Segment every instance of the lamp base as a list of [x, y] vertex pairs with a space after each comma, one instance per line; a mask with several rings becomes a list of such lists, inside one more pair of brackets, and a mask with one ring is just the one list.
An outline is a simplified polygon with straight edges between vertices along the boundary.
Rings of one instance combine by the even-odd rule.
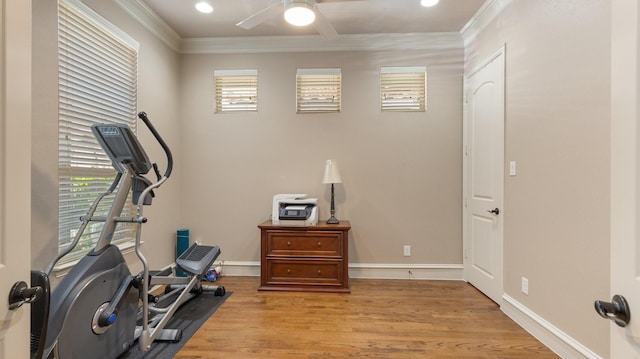
[[327, 221], [326, 223], [329, 224], [339, 224], [340, 222], [335, 216], [331, 216]]

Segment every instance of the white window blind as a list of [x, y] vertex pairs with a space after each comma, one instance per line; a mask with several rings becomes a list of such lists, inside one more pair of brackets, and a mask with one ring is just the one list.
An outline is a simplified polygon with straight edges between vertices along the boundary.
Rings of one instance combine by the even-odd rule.
[[325, 68], [323, 69], [298, 69], [296, 77], [297, 105], [297, 113], [311, 113], [340, 112], [341, 108], [341, 68]]
[[257, 70], [214, 70], [215, 92], [215, 113], [257, 112], [258, 78]]
[[407, 111], [424, 112], [426, 109], [426, 67], [420, 66], [418, 67], [382, 67], [380, 75], [381, 110], [384, 111]]
[[[94, 138], [90, 126], [95, 123], [125, 123], [135, 130], [136, 126], [137, 90], [137, 44], [83, 4], [73, 0], [65, 0], [59, 2], [59, 32], [58, 45], [59, 69], [59, 249], [66, 247], [73, 239], [81, 223], [79, 218], [84, 215], [95, 198], [108, 189], [115, 175], [111, 162]], [[103, 223], [91, 223], [87, 228], [79, 244], [73, 252], [62, 260], [61, 264], [76, 260], [93, 247], [99, 236]], [[119, 244], [133, 239], [134, 226], [120, 224], [114, 236], [113, 244]], [[95, 215], [106, 215], [112, 201], [112, 195], [102, 201]], [[134, 216], [135, 208], [130, 202], [122, 216]]]

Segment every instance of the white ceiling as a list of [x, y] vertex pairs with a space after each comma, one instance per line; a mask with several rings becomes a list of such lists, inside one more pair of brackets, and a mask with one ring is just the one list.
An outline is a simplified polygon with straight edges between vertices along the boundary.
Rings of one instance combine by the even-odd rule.
[[[421, 7], [418, 0], [325, 0], [317, 4], [318, 8], [340, 34], [426, 33], [439, 32], [459, 32], [483, 4], [486, 0], [440, 0], [439, 4], [430, 8]], [[165, 22], [182, 38], [206, 38], [252, 36], [270, 36], [317, 35], [314, 27], [297, 28], [286, 23], [280, 14], [249, 30], [241, 29], [235, 25], [247, 17], [281, 0], [208, 0], [216, 10], [210, 14], [203, 14], [196, 11], [194, 5], [198, 0], [140, 0]]]

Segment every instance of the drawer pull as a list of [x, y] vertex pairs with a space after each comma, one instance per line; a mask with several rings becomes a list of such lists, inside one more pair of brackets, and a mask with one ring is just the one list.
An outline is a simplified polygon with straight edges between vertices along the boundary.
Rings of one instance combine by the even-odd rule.
[[291, 246], [291, 242], [289, 240], [287, 243], [287, 246], [291, 247], [289, 246]]
[[322, 274], [321, 270], [316, 271], [318, 272], [318, 275], [321, 275]]
[[317, 245], [320, 249], [321, 246], [321, 242], [318, 242]]
[[287, 273], [290, 274], [291, 272], [291, 270], [289, 269], [287, 269]]

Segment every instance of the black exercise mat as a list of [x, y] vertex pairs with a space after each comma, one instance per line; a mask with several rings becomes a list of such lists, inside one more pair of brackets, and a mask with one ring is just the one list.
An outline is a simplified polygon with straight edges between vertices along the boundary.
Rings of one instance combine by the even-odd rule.
[[182, 329], [182, 338], [178, 343], [158, 342], [154, 342], [148, 352], [140, 352], [137, 341], [129, 351], [120, 356], [119, 359], [171, 359], [200, 327], [224, 302], [233, 292], [226, 291], [225, 296], [220, 297], [211, 292], [206, 292], [192, 299], [178, 309], [174, 315], [165, 327], [171, 329]]

